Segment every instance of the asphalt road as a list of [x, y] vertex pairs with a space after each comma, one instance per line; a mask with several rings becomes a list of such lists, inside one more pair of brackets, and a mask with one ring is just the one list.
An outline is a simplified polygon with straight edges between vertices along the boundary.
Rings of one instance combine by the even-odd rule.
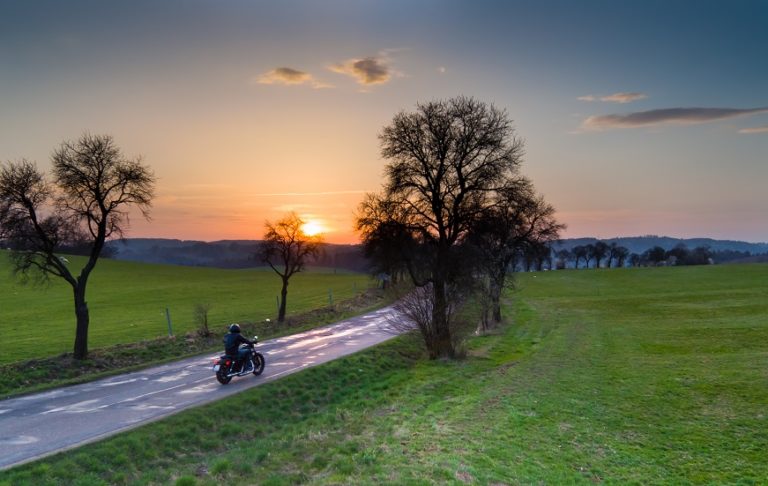
[[315, 365], [320, 364], [388, 340], [397, 333], [389, 324], [395, 315], [393, 309], [386, 308], [307, 332], [266, 341], [257, 345], [257, 350], [265, 356], [266, 366], [262, 376], [247, 375], [233, 378], [229, 385], [219, 385], [212, 370], [213, 359], [219, 354], [208, 354], [97, 381], [0, 401], [0, 470], [5, 469], [112, 435], [204, 403], [210, 402]]

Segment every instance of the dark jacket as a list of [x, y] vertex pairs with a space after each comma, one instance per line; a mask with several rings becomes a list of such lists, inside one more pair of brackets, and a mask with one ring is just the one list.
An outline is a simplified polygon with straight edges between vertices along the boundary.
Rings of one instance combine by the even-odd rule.
[[253, 342], [245, 338], [239, 333], [229, 333], [224, 336], [225, 353], [230, 356], [237, 357], [240, 344], [244, 344], [253, 345]]

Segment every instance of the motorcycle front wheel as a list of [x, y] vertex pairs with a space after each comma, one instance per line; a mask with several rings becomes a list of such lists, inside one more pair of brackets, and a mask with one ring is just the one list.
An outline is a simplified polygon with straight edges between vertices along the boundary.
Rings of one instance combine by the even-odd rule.
[[263, 373], [265, 365], [265, 360], [262, 354], [258, 353], [254, 353], [252, 360], [254, 367], [253, 374], [257, 376]]

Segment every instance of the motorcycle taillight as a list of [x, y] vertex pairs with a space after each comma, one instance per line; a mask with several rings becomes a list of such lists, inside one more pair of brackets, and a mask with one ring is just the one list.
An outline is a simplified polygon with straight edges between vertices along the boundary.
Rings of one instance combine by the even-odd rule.
[[230, 360], [226, 360], [225, 365], [228, 366], [232, 363], [231, 362]]

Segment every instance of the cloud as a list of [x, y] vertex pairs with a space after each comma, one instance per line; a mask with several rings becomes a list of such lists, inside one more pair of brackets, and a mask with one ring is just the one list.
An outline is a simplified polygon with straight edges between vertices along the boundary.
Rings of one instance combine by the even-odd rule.
[[632, 128], [669, 123], [689, 124], [709, 122], [760, 113], [768, 111], [768, 107], [746, 109], [726, 108], [674, 108], [660, 109], [624, 114], [613, 114], [587, 117], [582, 123], [582, 129], [598, 130], [618, 128]]
[[258, 79], [258, 82], [262, 84], [286, 84], [290, 85], [307, 83], [312, 80], [312, 76], [308, 73], [290, 68], [286, 67], [278, 67], [261, 75]]
[[581, 101], [593, 102], [596, 101], [611, 102], [623, 104], [647, 98], [647, 94], [636, 92], [621, 92], [599, 97], [592, 95], [587, 95], [576, 98]]
[[317, 89], [322, 88], [327, 88], [332, 86], [318, 81], [309, 73], [287, 67], [277, 67], [259, 76], [255, 81], [261, 84], [303, 85], [307, 84]]
[[753, 127], [741, 129], [737, 132], [744, 134], [766, 133], [768, 133], [768, 125], [764, 125], [766, 126]]
[[613, 102], [622, 104], [632, 102], [638, 100], [647, 98], [647, 94], [636, 92], [619, 92], [621, 93], [616, 93], [606, 96], [600, 98], [601, 101], [608, 102]]
[[343, 62], [332, 65], [328, 67], [331, 71], [350, 76], [356, 79], [359, 84], [367, 86], [370, 85], [383, 84], [389, 81], [392, 76], [388, 61], [383, 57], [368, 57], [360, 59], [350, 59]]

